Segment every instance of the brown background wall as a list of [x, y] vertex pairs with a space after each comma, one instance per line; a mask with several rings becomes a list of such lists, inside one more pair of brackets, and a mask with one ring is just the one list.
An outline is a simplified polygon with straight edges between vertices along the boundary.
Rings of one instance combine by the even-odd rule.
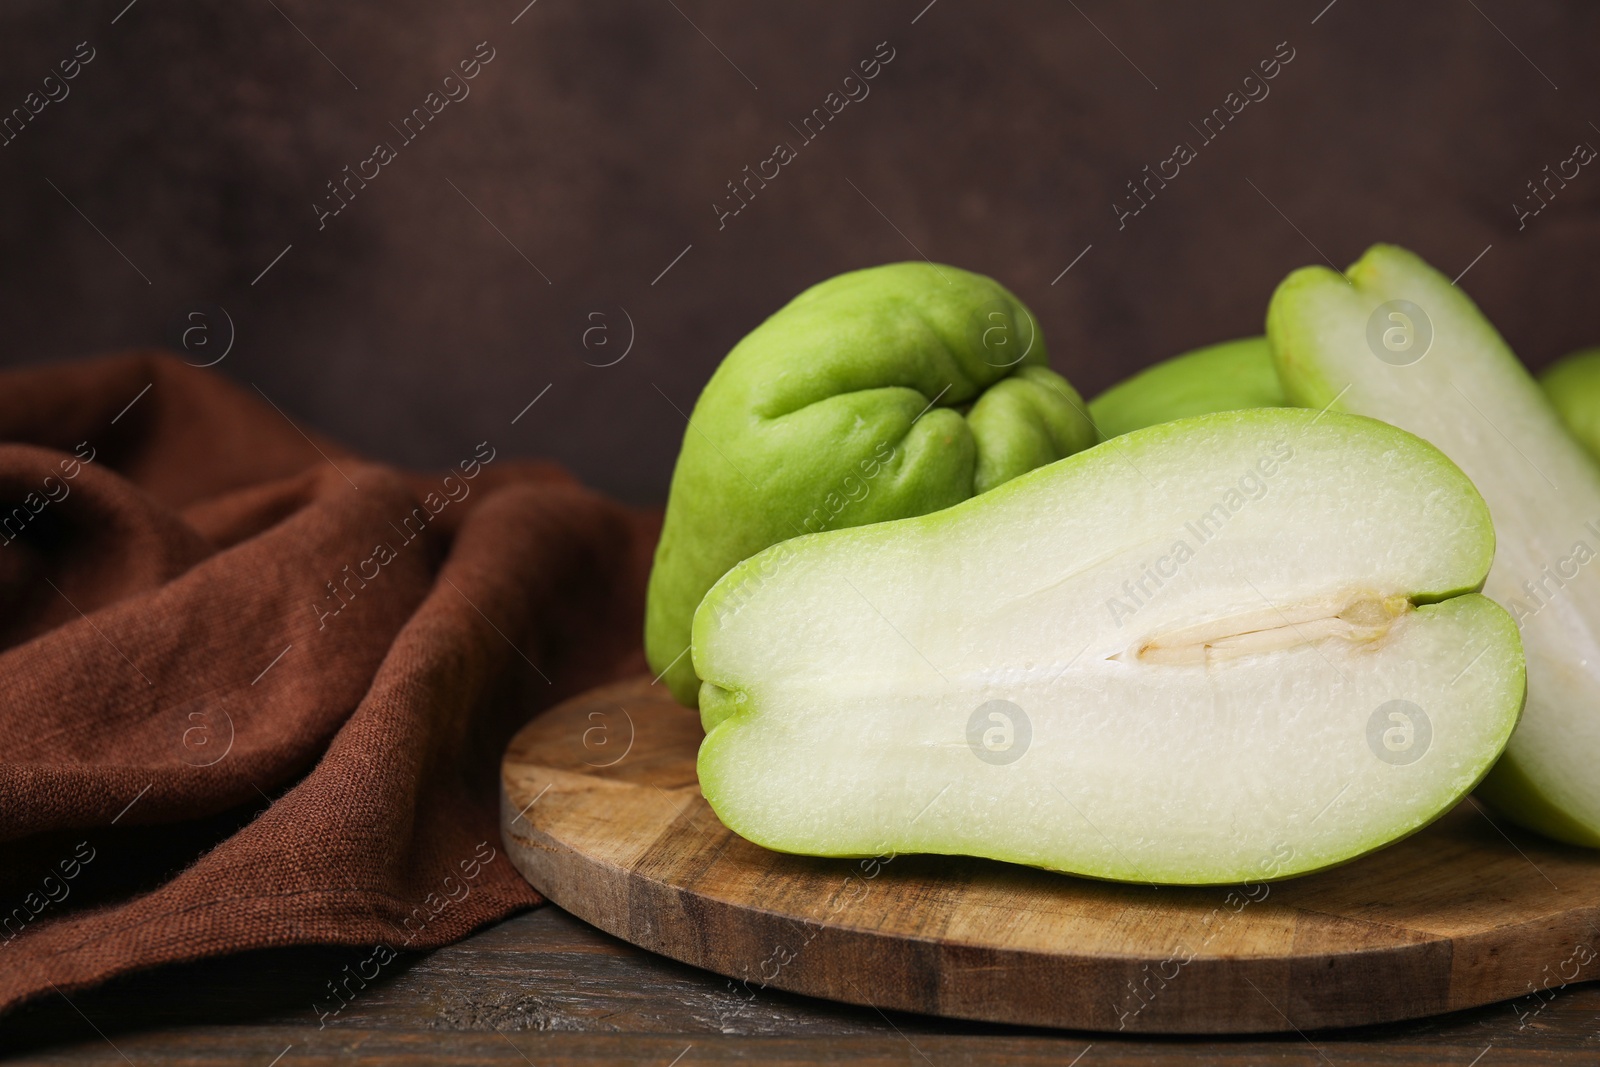
[[[511, 453], [555, 457], [601, 488], [638, 503], [662, 500], [688, 407], [728, 346], [802, 287], [840, 270], [922, 255], [996, 275], [1039, 312], [1056, 366], [1089, 395], [1135, 369], [1195, 345], [1258, 331], [1271, 286], [1290, 269], [1326, 257], [1343, 266], [1376, 239], [1407, 244], [1453, 275], [1492, 245], [1463, 281], [1533, 367], [1600, 338], [1594, 269], [1600, 242], [1600, 166], [1590, 165], [1520, 232], [1512, 202], [1581, 140], [1600, 147], [1600, 95], [1593, 73], [1600, 12], [1593, 4], [1496, 0], [1230, 2], [1210, 5], [1138, 2], [978, 4], [975, 0], [759, 5], [685, 1], [401, 0], [314, 6], [304, 0], [12, 2], [0, 13], [0, 112], [16, 106], [85, 39], [96, 57], [0, 154], [0, 363], [48, 360], [176, 338], [172, 323], [203, 304], [224, 307], [237, 335], [218, 371], [259, 388], [296, 419], [379, 457], [418, 466], [451, 464], [487, 436]], [[1295, 57], [1228, 129], [1120, 231], [1111, 205], [1144, 165], [1161, 160], [1282, 41]], [[353, 167], [482, 40], [495, 51], [463, 101], [451, 104], [321, 231], [313, 207], [347, 163]], [[796, 124], [885, 40], [895, 58], [813, 143], [799, 147]], [[721, 230], [712, 204], [781, 140], [798, 145], [798, 158]], [[611, 348], [583, 347], [590, 312], [609, 312]], [[211, 311], [211, 354], [228, 330]]]

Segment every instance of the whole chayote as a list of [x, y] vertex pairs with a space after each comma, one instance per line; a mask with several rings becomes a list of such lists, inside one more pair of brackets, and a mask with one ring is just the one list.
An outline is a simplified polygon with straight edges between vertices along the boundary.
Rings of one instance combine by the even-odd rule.
[[736, 564], [771, 545], [803, 535], [927, 513], [950, 506], [1095, 443], [1095, 432], [1081, 399], [1064, 378], [1048, 370], [1045, 345], [1035, 318], [1008, 290], [989, 278], [940, 264], [900, 263], [846, 273], [805, 290], [738, 343], [715, 372], [694, 408], [675, 470], [648, 591], [645, 640], [649, 662], [681, 703], [696, 707], [699, 683], [687, 652], [694, 611], [709, 588]]

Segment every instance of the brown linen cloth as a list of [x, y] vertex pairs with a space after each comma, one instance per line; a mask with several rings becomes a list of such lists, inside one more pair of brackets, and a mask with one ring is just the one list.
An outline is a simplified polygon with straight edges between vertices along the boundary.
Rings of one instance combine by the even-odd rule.
[[508, 735], [542, 706], [643, 665], [639, 644], [643, 584], [658, 522], [586, 491], [553, 466], [509, 461], [512, 426], [484, 428], [451, 475], [407, 475], [370, 463], [301, 430], [268, 399], [156, 352], [0, 374], [0, 765], [0, 1011], [54, 988], [65, 994], [129, 970], [260, 947], [310, 943], [433, 948], [540, 899], [503, 856], [498, 829], [498, 759]]

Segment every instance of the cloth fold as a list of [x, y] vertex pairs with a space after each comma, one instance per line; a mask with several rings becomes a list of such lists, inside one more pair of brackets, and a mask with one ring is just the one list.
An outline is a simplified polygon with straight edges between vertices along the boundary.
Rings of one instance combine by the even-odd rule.
[[512, 461], [504, 454], [511, 427], [485, 430], [448, 473], [410, 474], [375, 465], [299, 427], [271, 401], [160, 353], [138, 353], [0, 375], [0, 648], [0, 1012], [52, 988], [68, 993], [130, 970], [260, 947], [315, 943], [430, 949], [540, 900], [501, 853], [498, 826], [498, 759], [511, 733], [537, 711], [586, 688], [644, 668], [639, 644], [644, 582], [660, 520], [590, 493], [553, 465]]

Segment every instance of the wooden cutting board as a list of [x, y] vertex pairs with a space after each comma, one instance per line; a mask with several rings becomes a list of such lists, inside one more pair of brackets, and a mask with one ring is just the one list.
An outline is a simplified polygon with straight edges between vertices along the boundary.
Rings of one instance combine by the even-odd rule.
[[511, 741], [502, 767], [502, 827], [507, 852], [520, 871], [555, 904], [626, 941], [726, 976], [730, 1019], [765, 986], [870, 1006], [988, 1021], [1085, 1029], [1196, 1033], [1303, 1030], [1391, 1021], [1508, 1000], [1506, 1011], [1531, 1019], [1562, 983], [1600, 978], [1600, 855], [1518, 831], [1470, 799], [1419, 835], [1344, 867], [1283, 883], [1175, 889], [1099, 882], [984, 860], [934, 856], [833, 860], [774, 854], [725, 830], [698, 792], [694, 762], [702, 734], [697, 715], [642, 678], [587, 692], [537, 717]]

